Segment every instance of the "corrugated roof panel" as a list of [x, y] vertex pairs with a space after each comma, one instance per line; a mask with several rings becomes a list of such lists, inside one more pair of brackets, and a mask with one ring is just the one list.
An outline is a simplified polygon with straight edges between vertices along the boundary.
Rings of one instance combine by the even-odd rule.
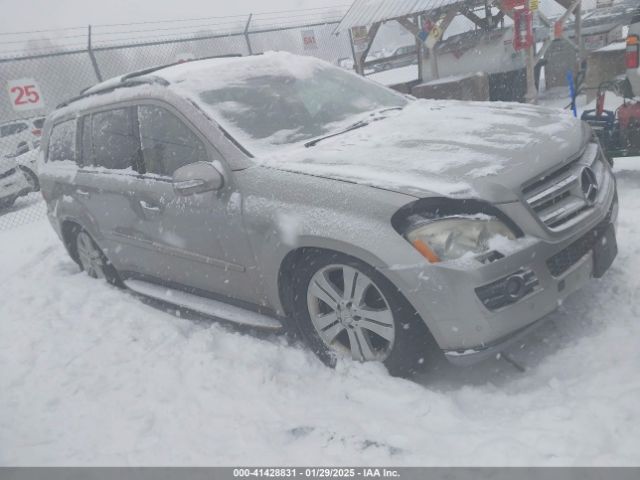
[[374, 23], [403, 16], [437, 9], [441, 7], [458, 3], [463, 3], [463, 0], [355, 0], [353, 4], [343, 18], [336, 30], [337, 31], [343, 31], [358, 26], [368, 26]]

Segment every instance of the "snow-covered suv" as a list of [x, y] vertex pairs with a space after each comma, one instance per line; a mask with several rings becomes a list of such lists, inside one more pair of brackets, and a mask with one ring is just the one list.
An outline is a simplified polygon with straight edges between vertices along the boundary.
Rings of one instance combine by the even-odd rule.
[[51, 222], [73, 259], [93, 277], [103, 277], [143, 294], [234, 322], [275, 329], [287, 324], [298, 331], [317, 355], [329, 362], [341, 353], [359, 360], [383, 361], [393, 373], [407, 373], [428, 363], [429, 354], [442, 351], [451, 362], [469, 363], [496, 353], [535, 326], [568, 295], [606, 272], [616, 256], [615, 222], [617, 215], [616, 183], [610, 167], [587, 125], [561, 111], [520, 104], [415, 100], [320, 60], [283, 53], [268, 53], [255, 57], [206, 59], [134, 73], [99, 84], [49, 115], [45, 128], [40, 182]]

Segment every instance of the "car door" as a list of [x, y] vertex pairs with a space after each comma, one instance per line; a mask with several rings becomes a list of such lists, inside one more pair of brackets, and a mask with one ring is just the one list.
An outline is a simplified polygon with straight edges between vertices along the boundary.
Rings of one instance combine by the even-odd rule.
[[[145, 218], [141, 224], [145, 237], [152, 240], [150, 247], [154, 253], [154, 260], [145, 266], [145, 272], [162, 282], [181, 285], [240, 300], [253, 301], [257, 299], [255, 260], [242, 221], [240, 193], [231, 172], [218, 152], [179, 112], [168, 105], [150, 103], [138, 105], [138, 122], [145, 173], [140, 177], [145, 181], [137, 184], [137, 199]], [[212, 162], [224, 177], [224, 185], [220, 190], [196, 194], [187, 197], [179, 196], [173, 191], [172, 174], [180, 167], [202, 161]]]
[[141, 225], [143, 216], [135, 194], [136, 190], [135, 186], [139, 179], [138, 169], [141, 160], [135, 108], [126, 106], [96, 111], [81, 118], [80, 125], [80, 136], [81, 153], [78, 160], [79, 168], [74, 182], [75, 188], [74, 196], [85, 212], [81, 221], [98, 242], [107, 256], [125, 276], [130, 271], [136, 271], [138, 266], [152, 260]]

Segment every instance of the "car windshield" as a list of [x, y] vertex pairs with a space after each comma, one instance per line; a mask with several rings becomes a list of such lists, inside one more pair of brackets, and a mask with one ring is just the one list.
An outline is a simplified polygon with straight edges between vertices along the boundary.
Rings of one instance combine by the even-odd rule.
[[266, 67], [265, 58], [255, 60], [244, 69], [237, 70], [237, 75], [221, 74], [228, 81], [222, 82], [218, 78], [209, 82], [183, 82], [191, 92], [196, 94], [195, 100], [251, 152], [261, 153], [338, 131], [361, 119], [369, 112], [406, 105], [407, 99], [398, 93], [348, 72], [316, 60], [311, 65], [312, 75], [305, 72], [310, 69], [289, 68], [279, 65]]

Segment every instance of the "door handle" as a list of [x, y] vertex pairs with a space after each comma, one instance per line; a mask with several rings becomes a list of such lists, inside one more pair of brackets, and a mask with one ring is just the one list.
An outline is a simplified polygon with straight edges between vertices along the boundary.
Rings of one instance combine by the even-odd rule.
[[77, 189], [76, 192], [79, 195], [84, 197], [88, 197], [90, 194], [90, 192], [82, 189]]
[[143, 200], [139, 201], [140, 206], [146, 211], [159, 213], [161, 211], [161, 207], [160, 206], [151, 204]]

